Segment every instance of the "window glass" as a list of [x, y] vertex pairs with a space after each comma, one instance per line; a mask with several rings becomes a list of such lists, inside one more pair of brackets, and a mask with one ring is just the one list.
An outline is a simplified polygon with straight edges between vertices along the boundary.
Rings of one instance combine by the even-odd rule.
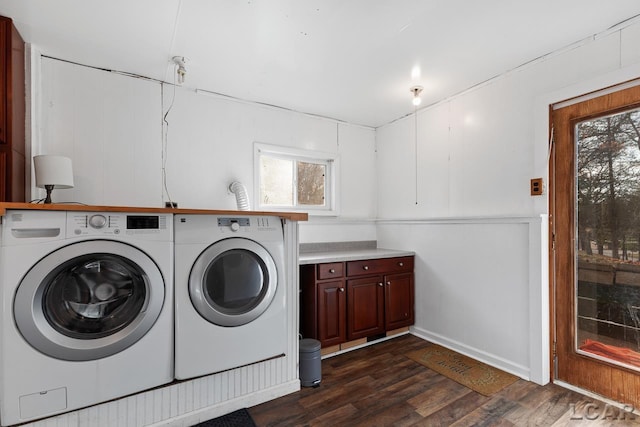
[[336, 184], [337, 156], [332, 154], [308, 151], [297, 149], [257, 144], [256, 151], [257, 164], [256, 185], [259, 190], [259, 199], [256, 205], [267, 210], [279, 209], [300, 210], [319, 213], [333, 214], [337, 213], [335, 192]]
[[634, 109], [607, 116], [594, 118], [578, 123], [575, 128], [577, 152], [576, 171], [577, 183], [576, 200], [578, 208], [576, 230], [576, 262], [577, 270], [575, 326], [576, 347], [579, 353], [640, 371], [640, 265], [640, 109]]
[[326, 166], [322, 164], [312, 163], [299, 161], [297, 164], [297, 174], [298, 182], [297, 187], [298, 203], [302, 205], [309, 205], [324, 206], [325, 202], [325, 188]]
[[261, 178], [260, 193], [261, 203], [265, 205], [293, 206], [294, 161], [290, 160], [268, 156], [260, 156], [260, 174]]

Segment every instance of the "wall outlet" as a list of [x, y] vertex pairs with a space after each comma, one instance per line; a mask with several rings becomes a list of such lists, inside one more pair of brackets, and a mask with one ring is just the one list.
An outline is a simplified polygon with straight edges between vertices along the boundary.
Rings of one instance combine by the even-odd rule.
[[178, 207], [178, 203], [176, 202], [165, 202], [165, 207], [168, 208], [176, 208]]
[[530, 180], [530, 192], [531, 196], [538, 196], [543, 194], [544, 190], [543, 182], [543, 178], [535, 178]]

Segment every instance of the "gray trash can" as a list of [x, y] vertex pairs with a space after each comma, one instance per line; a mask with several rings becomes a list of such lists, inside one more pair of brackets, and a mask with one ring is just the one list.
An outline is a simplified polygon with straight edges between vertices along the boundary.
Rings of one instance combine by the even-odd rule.
[[321, 345], [318, 340], [306, 338], [299, 341], [299, 370], [301, 386], [306, 387], [319, 387], [321, 380], [321, 356], [320, 351]]

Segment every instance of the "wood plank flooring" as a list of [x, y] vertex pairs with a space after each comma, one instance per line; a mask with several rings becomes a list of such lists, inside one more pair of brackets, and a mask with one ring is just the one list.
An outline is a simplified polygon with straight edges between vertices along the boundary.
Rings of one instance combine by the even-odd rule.
[[523, 380], [519, 380], [492, 396], [486, 397], [465, 387], [406, 357], [405, 353], [425, 347], [426, 341], [411, 335], [405, 335], [364, 348], [323, 360], [321, 385], [316, 388], [304, 388], [300, 391], [251, 408], [249, 412], [258, 426], [454, 426], [620, 426], [625, 425], [640, 426], [640, 416], [614, 407], [553, 384], [542, 386]]

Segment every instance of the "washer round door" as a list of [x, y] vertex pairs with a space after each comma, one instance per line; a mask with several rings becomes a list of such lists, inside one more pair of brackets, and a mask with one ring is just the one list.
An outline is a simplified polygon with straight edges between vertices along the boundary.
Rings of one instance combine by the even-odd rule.
[[125, 243], [102, 240], [94, 240], [75, 243], [58, 249], [38, 261], [23, 278], [18, 287], [14, 301], [14, 316], [18, 329], [26, 341], [37, 350], [54, 358], [75, 361], [95, 360], [115, 354], [131, 346], [145, 335], [151, 328], [160, 314], [165, 299], [165, 286], [161, 271], [152, 259], [142, 251]]
[[266, 311], [275, 296], [278, 282], [276, 265], [270, 253], [262, 246], [255, 241], [243, 238], [229, 238], [215, 243], [202, 252], [193, 265], [189, 279], [189, 294], [194, 307], [201, 316], [209, 322], [220, 326], [231, 327], [244, 325], [256, 319]]

